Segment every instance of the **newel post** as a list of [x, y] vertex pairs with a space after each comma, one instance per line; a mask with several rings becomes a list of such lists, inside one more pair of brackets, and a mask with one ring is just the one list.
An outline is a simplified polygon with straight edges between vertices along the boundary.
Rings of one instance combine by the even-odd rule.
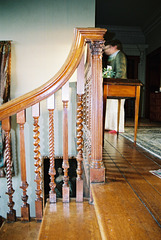
[[92, 65], [92, 73], [91, 94], [91, 156], [90, 177], [90, 182], [104, 182], [105, 180], [105, 169], [103, 165], [102, 158], [102, 137], [103, 131], [102, 133], [103, 115], [103, 89], [102, 85], [103, 81], [102, 76], [102, 53], [103, 41], [94, 41], [91, 43]]

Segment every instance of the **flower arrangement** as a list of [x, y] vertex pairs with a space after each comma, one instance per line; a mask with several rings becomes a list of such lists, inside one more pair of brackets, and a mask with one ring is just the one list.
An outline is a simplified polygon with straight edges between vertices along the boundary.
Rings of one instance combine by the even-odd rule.
[[114, 78], [115, 76], [115, 72], [112, 71], [112, 67], [111, 66], [107, 66], [107, 68], [103, 68], [102, 77], [105, 78]]

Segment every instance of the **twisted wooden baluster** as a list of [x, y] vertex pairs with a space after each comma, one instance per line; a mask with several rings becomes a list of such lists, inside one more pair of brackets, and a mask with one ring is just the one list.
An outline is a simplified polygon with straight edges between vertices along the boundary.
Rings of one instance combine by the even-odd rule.
[[50, 167], [49, 171], [50, 179], [50, 183], [49, 185], [51, 190], [50, 190], [49, 194], [49, 198], [51, 203], [55, 203], [56, 201], [56, 197], [55, 186], [56, 188], [55, 180], [56, 170], [55, 172], [54, 151], [54, 122], [53, 118], [54, 114], [54, 109], [49, 109], [49, 146], [50, 162]]
[[8, 191], [6, 193], [9, 197], [8, 207], [10, 208], [9, 212], [7, 214], [7, 220], [10, 221], [16, 221], [16, 211], [13, 209], [14, 203], [12, 199], [13, 199], [13, 196], [14, 190], [12, 186], [12, 179], [11, 162], [11, 151], [10, 134], [11, 127], [10, 122], [10, 118], [7, 118], [2, 121], [2, 128], [5, 132], [5, 151], [6, 165], [6, 169], [7, 185]]
[[68, 183], [69, 179], [68, 174], [69, 163], [68, 158], [68, 115], [67, 111], [68, 105], [68, 101], [63, 101], [63, 162], [62, 167], [64, 170], [64, 177], [63, 192], [63, 202], [69, 202], [69, 187]]
[[[84, 92], [83, 97], [83, 102], [82, 100], [83, 104], [83, 124], [85, 124], [86, 119], [85, 114], [86, 116], [85, 112], [86, 108], [86, 94]], [[85, 88], [86, 90], [86, 86], [85, 84]]]
[[86, 86], [86, 123], [88, 130], [89, 128], [89, 81]]
[[92, 117], [91, 108], [91, 100], [92, 96], [91, 91], [91, 80], [90, 78], [89, 85], [89, 129], [91, 133], [91, 121]]
[[77, 158], [77, 173], [76, 190], [76, 201], [78, 202], [82, 202], [83, 200], [83, 189], [82, 170], [83, 152], [83, 136], [82, 138], [83, 133], [82, 129], [83, 127], [83, 123], [82, 125], [83, 119], [83, 101], [82, 103], [83, 94], [78, 94], [77, 97], [78, 98], [77, 105], [77, 146], [78, 144], [77, 151], [78, 151]]
[[28, 198], [27, 191], [28, 184], [26, 180], [26, 165], [25, 152], [24, 129], [24, 125], [26, 121], [25, 112], [25, 110], [20, 111], [22, 112], [17, 113], [17, 123], [19, 124], [20, 130], [20, 153], [21, 171], [21, 184], [20, 188], [22, 188], [23, 192], [22, 198], [23, 204], [21, 207], [21, 220], [24, 221], [28, 221], [30, 220], [30, 216], [29, 205], [27, 202]]
[[[35, 178], [34, 182], [35, 181], [37, 185], [36, 194], [35, 207], [36, 219], [37, 221], [42, 219], [43, 211], [43, 201], [41, 196], [42, 192], [41, 185], [42, 181], [41, 174], [41, 166], [40, 149], [40, 144], [39, 146], [40, 140], [39, 136], [40, 134], [39, 129], [40, 127], [38, 123], [39, 123], [39, 103], [38, 105], [34, 105], [33, 109], [35, 110], [35, 111], [33, 111], [34, 124], [34, 128], [33, 130], [34, 134], [33, 138], [34, 138], [34, 147], [35, 157], [34, 155], [35, 163], [34, 162], [35, 170], [35, 174], [36, 174]], [[36, 108], [37, 106], [38, 110], [38, 114], [36, 114]], [[34, 114], [35, 112], [35, 116]]]

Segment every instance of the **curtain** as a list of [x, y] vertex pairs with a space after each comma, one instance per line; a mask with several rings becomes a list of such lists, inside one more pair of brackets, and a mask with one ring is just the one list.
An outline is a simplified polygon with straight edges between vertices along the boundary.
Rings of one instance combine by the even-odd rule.
[[[11, 42], [9, 41], [0, 41], [0, 105], [10, 100], [10, 88], [11, 70]], [[4, 133], [1, 127], [1, 121], [0, 124], [0, 177], [4, 177], [2, 176], [5, 175], [5, 143], [4, 145], [5, 141]]]

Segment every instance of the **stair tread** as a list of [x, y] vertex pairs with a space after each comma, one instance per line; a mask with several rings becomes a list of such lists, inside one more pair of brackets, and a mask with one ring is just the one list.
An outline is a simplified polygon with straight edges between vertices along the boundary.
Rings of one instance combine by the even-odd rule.
[[157, 240], [161, 239], [161, 229], [146, 208], [139, 199], [128, 184], [122, 178], [122, 181], [112, 182], [104, 184], [92, 184], [91, 188], [97, 217], [102, 237], [102, 239], [111, 239], [113, 240], [118, 239], [122, 240], [129, 239], [135, 239], [139, 240], [146, 239], [153, 239]]
[[46, 239], [50, 239], [59, 240], [64, 239], [68, 240], [68, 239], [72, 240], [78, 239], [82, 240], [86, 239], [97, 240], [101, 239], [101, 237], [97, 220], [95, 213], [94, 206], [90, 205], [88, 201], [86, 201], [82, 203], [76, 203], [74, 200], [69, 203], [63, 203], [60, 201], [55, 204], [51, 204], [47, 202], [44, 213], [43, 219], [40, 230], [39, 235], [39, 240]]

